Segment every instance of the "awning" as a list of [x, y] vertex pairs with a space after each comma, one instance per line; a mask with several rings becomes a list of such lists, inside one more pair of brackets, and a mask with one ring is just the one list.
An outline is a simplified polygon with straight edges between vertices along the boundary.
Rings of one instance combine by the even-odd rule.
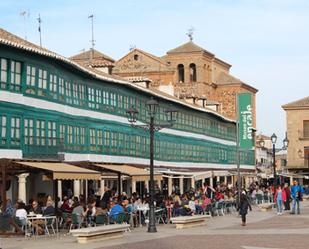
[[18, 164], [47, 171], [51, 172], [54, 180], [58, 179], [61, 180], [100, 180], [101, 178], [101, 173], [96, 171], [83, 168], [75, 166], [70, 164], [64, 163], [42, 162], [18, 162]]
[[[104, 164], [96, 164], [94, 165], [108, 170], [109, 170], [122, 174], [131, 176], [132, 177], [132, 181], [146, 181], [150, 179], [150, 172], [142, 168], [140, 168], [128, 165]], [[162, 179], [162, 174], [155, 172], [154, 175], [154, 179], [158, 181], [161, 181]]]

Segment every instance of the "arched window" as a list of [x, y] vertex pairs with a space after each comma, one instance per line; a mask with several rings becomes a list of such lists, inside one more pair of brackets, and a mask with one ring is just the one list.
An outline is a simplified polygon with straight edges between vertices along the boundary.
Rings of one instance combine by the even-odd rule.
[[193, 63], [192, 62], [189, 66], [190, 78], [190, 82], [196, 82], [197, 77], [196, 76], [196, 65]]
[[184, 80], [184, 66], [183, 64], [179, 64], [177, 67], [178, 73], [178, 82], [182, 82], [183, 84]]

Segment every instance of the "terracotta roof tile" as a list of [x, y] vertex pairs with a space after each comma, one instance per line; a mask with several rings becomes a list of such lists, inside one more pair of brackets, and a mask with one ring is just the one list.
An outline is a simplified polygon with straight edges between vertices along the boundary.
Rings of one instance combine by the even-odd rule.
[[286, 108], [290, 108], [297, 107], [295, 108], [302, 107], [309, 107], [309, 96], [306, 97], [293, 102], [286, 104], [282, 106], [284, 110]]
[[191, 41], [188, 42], [180, 46], [175, 48], [168, 51], [167, 54], [178, 53], [182, 53], [199, 52], [205, 52], [209, 54], [214, 55], [212, 53], [197, 45]]
[[69, 58], [74, 61], [85, 65], [89, 65], [93, 67], [112, 66], [114, 65], [115, 60], [108, 56], [94, 49], [90, 49], [90, 50], [80, 53]]

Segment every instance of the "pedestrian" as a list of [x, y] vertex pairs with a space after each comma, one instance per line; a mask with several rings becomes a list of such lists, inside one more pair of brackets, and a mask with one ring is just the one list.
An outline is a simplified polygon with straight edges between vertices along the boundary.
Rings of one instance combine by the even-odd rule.
[[245, 191], [243, 191], [240, 196], [239, 211], [240, 216], [241, 214], [242, 222], [242, 226], [246, 226], [246, 216], [248, 212], [248, 208], [249, 208], [251, 212], [252, 210], [252, 209], [248, 199]]
[[[300, 214], [300, 203], [298, 202], [302, 201], [302, 194], [304, 193], [304, 189], [298, 184], [298, 181], [294, 180], [293, 185], [291, 188], [292, 204], [292, 210], [291, 214]], [[297, 205], [297, 209], [296, 211], [296, 207]]]
[[284, 188], [286, 195], [286, 201], [284, 202], [285, 210], [290, 210], [291, 193], [291, 192], [288, 184], [289, 183], [285, 183], [285, 188]]
[[274, 200], [277, 206], [277, 213], [278, 215], [282, 215], [283, 207], [282, 207], [284, 202], [286, 201], [286, 194], [284, 189], [279, 185], [280, 186], [277, 186], [276, 192], [274, 198]]

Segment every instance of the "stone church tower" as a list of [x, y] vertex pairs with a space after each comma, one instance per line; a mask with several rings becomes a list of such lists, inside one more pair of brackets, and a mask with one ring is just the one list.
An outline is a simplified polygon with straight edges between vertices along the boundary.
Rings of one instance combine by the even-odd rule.
[[180, 46], [170, 50], [163, 57], [158, 57], [142, 50], [138, 49], [134, 49], [116, 62], [113, 70], [113, 74], [123, 77], [134, 83], [143, 84], [147, 87], [159, 90], [191, 103], [207, 108], [211, 108], [228, 117], [234, 119], [236, 118], [236, 94], [242, 92], [249, 92], [253, 94], [254, 125], [255, 127], [255, 96], [257, 89], [232, 76], [229, 72], [231, 65], [224, 61], [219, 59], [212, 53], [197, 45], [190, 39], [190, 41]]

